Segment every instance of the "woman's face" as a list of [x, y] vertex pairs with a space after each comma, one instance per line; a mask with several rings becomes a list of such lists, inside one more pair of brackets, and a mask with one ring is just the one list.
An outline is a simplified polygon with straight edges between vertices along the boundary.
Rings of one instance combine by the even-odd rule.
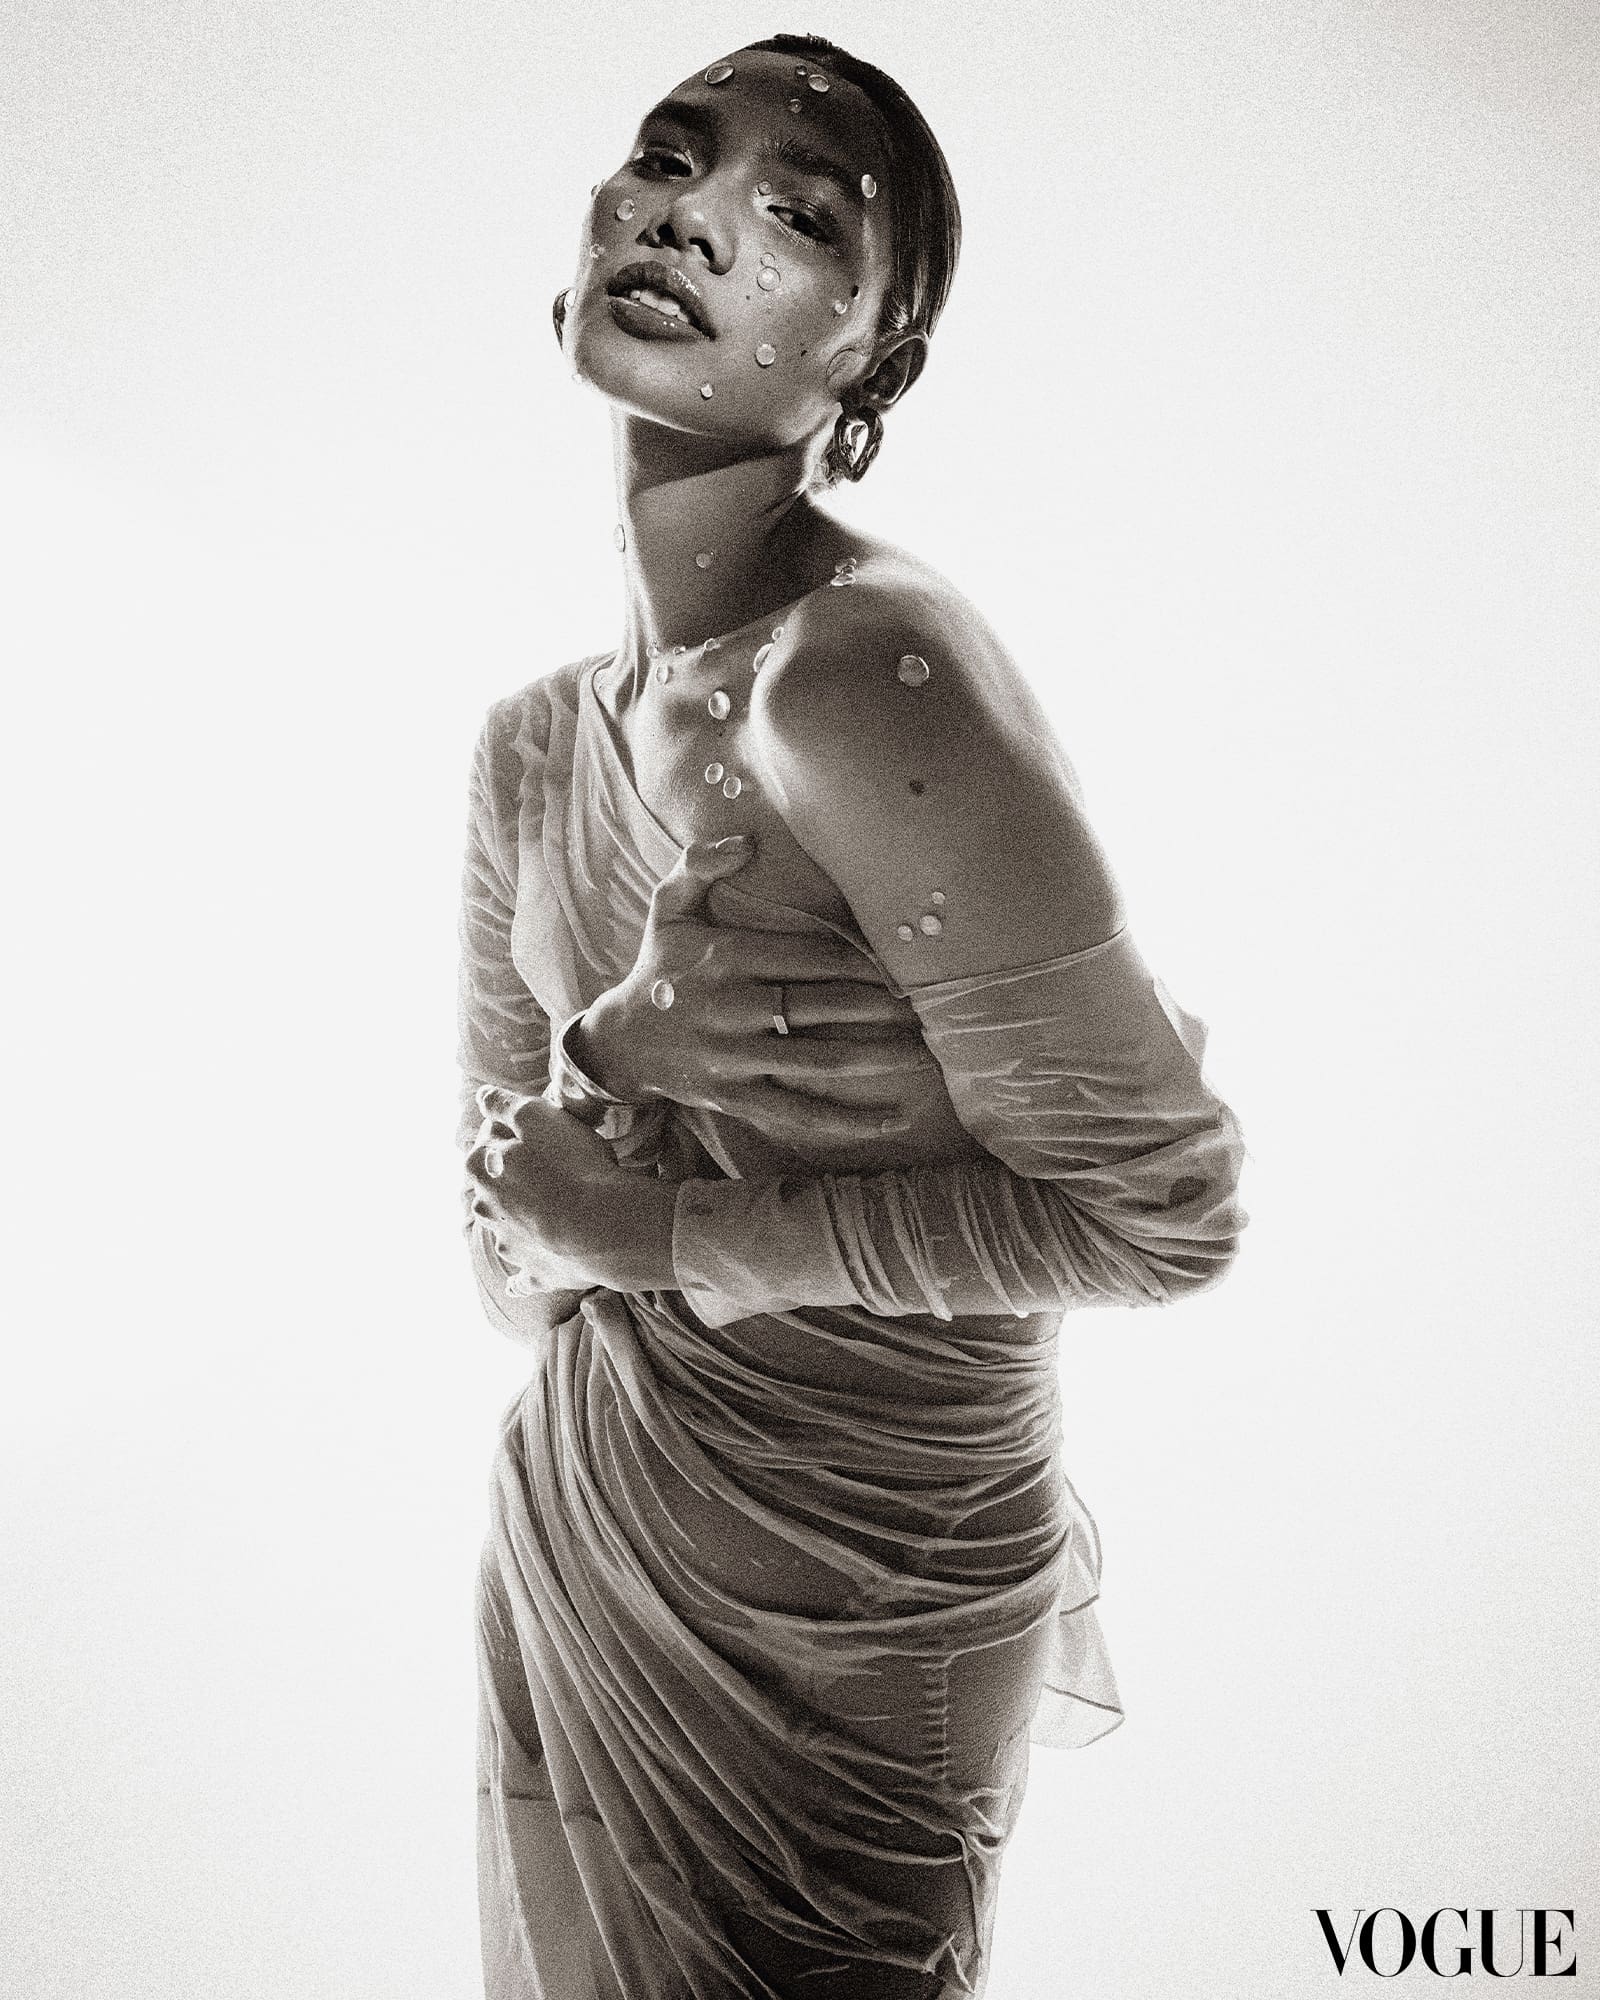
[[745, 49], [691, 77], [646, 115], [631, 158], [593, 194], [565, 325], [564, 349], [577, 372], [623, 408], [677, 429], [778, 449], [833, 427], [842, 395], [868, 374], [889, 271], [889, 201], [876, 115], [863, 91], [794, 55]]

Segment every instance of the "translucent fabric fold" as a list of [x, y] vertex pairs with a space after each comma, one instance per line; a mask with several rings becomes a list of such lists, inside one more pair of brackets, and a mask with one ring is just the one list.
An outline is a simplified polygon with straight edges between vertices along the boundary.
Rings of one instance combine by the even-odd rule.
[[[480, 1879], [485, 1977], [490, 2000], [731, 2000], [804, 1993], [831, 2000], [972, 2000], [983, 1991], [1003, 1847], [1017, 1821], [1032, 1743], [1087, 1743], [1122, 1715], [1096, 1612], [1101, 1563], [1096, 1527], [1060, 1466], [1059, 1313], [1072, 1303], [1152, 1303], [1209, 1281], [1232, 1246], [1238, 1131], [1199, 1076], [1202, 1031], [1153, 985], [1125, 935], [1067, 961], [919, 989], [911, 996], [967, 1137], [962, 1157], [850, 1174], [818, 1172], [738, 1121], [658, 1105], [628, 1131], [630, 1165], [679, 1179], [674, 1290], [510, 1295], [478, 1231], [473, 1262], [487, 1314], [534, 1353], [532, 1378], [505, 1414], [480, 1585]], [[551, 1037], [633, 965], [654, 889], [681, 852], [641, 799], [593, 689], [598, 657], [531, 684], [490, 710], [474, 756], [462, 920], [462, 1144], [477, 1132], [477, 1086], [581, 1096]], [[846, 936], [868, 977], [884, 977], [861, 933], [801, 910], [731, 894], [741, 924]]]
[[1206, 1030], [1153, 979], [1126, 929], [1087, 950], [1032, 966], [915, 987], [909, 993], [959, 1118], [990, 1157], [879, 1173], [686, 1182], [677, 1198], [674, 1265], [684, 1294], [710, 1324], [736, 1317], [757, 1303], [860, 1305], [875, 1313], [1025, 1313], [1093, 1304], [1159, 1305], [1215, 1281], [1232, 1259], [1244, 1218], [1235, 1196], [1244, 1149], [1237, 1121], [1201, 1073]]

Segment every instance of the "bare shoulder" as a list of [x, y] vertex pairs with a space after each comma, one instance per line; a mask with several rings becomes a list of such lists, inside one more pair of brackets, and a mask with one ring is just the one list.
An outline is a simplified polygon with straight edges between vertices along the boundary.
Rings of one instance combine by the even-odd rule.
[[758, 682], [751, 710], [752, 742], [775, 800], [795, 836], [844, 893], [873, 946], [906, 984], [1055, 956], [1101, 940], [1121, 920], [1115, 889], [1086, 819], [1073, 769], [1021, 667], [976, 607], [943, 576], [897, 551], [863, 562], [853, 587], [818, 589], [794, 608]]
[[854, 756], [902, 749], [925, 758], [946, 733], [966, 739], [975, 728], [997, 744], [1014, 738], [1019, 751], [1051, 734], [1020, 668], [975, 606], [942, 575], [897, 550], [870, 557], [849, 588], [819, 588], [794, 607], [762, 677], [753, 716], [776, 754], [800, 754], [810, 766], [817, 757]]

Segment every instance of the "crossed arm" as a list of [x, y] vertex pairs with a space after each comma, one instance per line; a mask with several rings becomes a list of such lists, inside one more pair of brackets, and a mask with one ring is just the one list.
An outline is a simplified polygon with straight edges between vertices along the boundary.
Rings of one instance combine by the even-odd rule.
[[[553, 1104], [525, 1105], [513, 1120], [504, 1096], [469, 1156], [478, 1232], [506, 1244], [553, 1291], [680, 1289], [709, 1321], [803, 1305], [862, 1305], [878, 1313], [1019, 1313], [1081, 1303], [1155, 1304], [1214, 1282], [1232, 1259], [1243, 1219], [1233, 1198], [1242, 1149], [1232, 1117], [1201, 1078], [1199, 1026], [1164, 1001], [1125, 935], [1117, 894], [1078, 800], [1076, 783], [1020, 677], [986, 628], [963, 606], [859, 594], [844, 625], [831, 604], [809, 607], [759, 688], [751, 723], [765, 782], [799, 841], [843, 892], [879, 959], [909, 992], [924, 1033], [964, 1123], [988, 1150], [977, 1160], [867, 1174], [808, 1174], [765, 1183], [651, 1180], [618, 1170], [610, 1146]], [[532, 1034], [517, 1028], [527, 1062], [494, 1068], [483, 1046], [466, 1076], [522, 1094], [542, 1088]], [[503, 921], [508, 972], [511, 884], [502, 875], [477, 920]], [[925, 682], [901, 680], [896, 661], [910, 651], [929, 662]], [[506, 1019], [508, 989], [490, 968], [490, 1019]]]

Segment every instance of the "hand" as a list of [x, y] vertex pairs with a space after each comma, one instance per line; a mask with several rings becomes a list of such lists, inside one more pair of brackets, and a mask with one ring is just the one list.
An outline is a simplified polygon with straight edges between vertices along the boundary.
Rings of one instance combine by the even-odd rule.
[[502, 1259], [524, 1271], [539, 1290], [581, 1290], [598, 1284], [625, 1291], [672, 1286], [671, 1240], [676, 1184], [647, 1178], [617, 1165], [610, 1146], [580, 1121], [548, 1101], [488, 1087], [478, 1097], [486, 1117], [466, 1158], [469, 1225], [488, 1228]]
[[[914, 1009], [870, 976], [859, 952], [837, 936], [775, 932], [710, 924], [703, 915], [712, 885], [746, 864], [755, 849], [746, 836], [692, 845], [656, 889], [635, 965], [626, 978], [585, 1010], [572, 1054], [605, 1090], [633, 1102], [656, 1096], [729, 1113], [759, 1127], [770, 1139], [799, 1148], [847, 1144], [908, 1128], [904, 1102], [925, 1092], [938, 1067], [923, 1045]], [[653, 1004], [664, 984], [672, 989], [670, 1007]]]

